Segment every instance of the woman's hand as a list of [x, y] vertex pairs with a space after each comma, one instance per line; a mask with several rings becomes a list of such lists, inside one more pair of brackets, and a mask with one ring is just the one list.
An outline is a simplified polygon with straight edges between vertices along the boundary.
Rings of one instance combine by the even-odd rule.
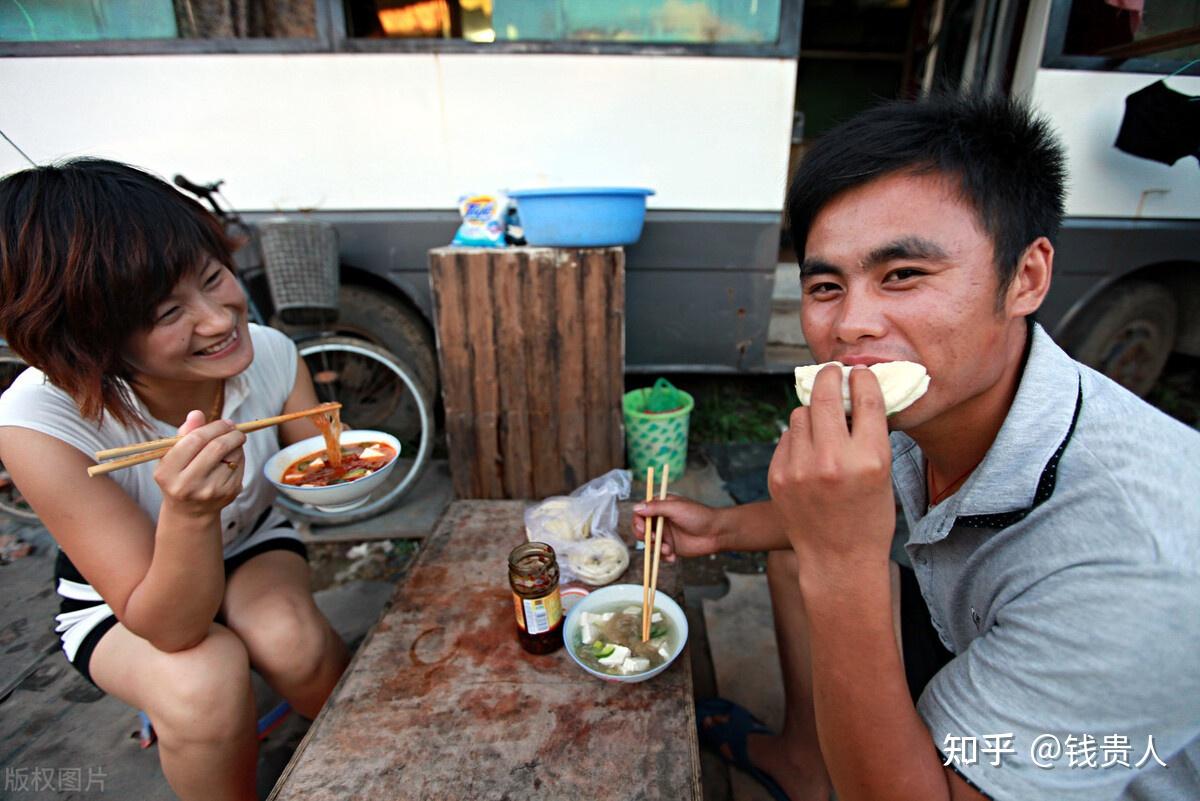
[[657, 526], [652, 520], [658, 516], [663, 516], [663, 532], [661, 552], [668, 562], [673, 562], [677, 556], [692, 557], [717, 553], [720, 549], [718, 539], [717, 510], [699, 503], [671, 494], [667, 499], [640, 503], [634, 507], [634, 530], [639, 539], [643, 539], [647, 520], [653, 522], [652, 533]]
[[245, 460], [242, 447], [247, 437], [224, 419], [205, 424], [203, 412], [192, 410], [178, 431], [182, 438], [158, 463], [154, 476], [162, 492], [164, 504], [171, 504], [194, 516], [219, 516], [220, 510], [234, 500], [241, 491]]

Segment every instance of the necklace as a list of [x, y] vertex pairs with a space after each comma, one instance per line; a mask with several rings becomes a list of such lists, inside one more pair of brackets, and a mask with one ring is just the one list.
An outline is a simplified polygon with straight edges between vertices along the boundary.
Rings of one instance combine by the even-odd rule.
[[928, 485], [929, 500], [928, 507], [931, 509], [947, 497], [954, 488], [971, 474], [981, 462], [982, 458], [972, 465], [964, 472], [948, 484], [939, 492], [935, 483], [930, 463], [927, 459], [925, 469]]
[[225, 395], [225, 381], [222, 379], [218, 389], [215, 401], [211, 411], [207, 418], [207, 422], [212, 422], [219, 418], [223, 410]]

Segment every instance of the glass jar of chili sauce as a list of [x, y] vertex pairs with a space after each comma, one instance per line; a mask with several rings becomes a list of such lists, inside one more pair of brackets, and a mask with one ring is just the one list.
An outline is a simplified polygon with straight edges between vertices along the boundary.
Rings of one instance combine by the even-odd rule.
[[519, 642], [526, 651], [533, 654], [547, 654], [563, 647], [563, 616], [559, 588], [559, 571], [555, 552], [549, 544], [538, 542], [528, 542], [514, 548], [509, 556], [509, 579], [513, 594]]

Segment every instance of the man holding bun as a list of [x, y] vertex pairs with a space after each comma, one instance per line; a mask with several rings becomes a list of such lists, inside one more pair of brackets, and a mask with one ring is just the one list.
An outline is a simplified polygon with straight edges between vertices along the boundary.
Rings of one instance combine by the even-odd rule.
[[[940, 96], [918, 103], [894, 102], [869, 110], [825, 135], [807, 155], [790, 189], [787, 212], [799, 251], [804, 335], [817, 359], [845, 364], [850, 411], [843, 410], [843, 369], [831, 364], [812, 378], [809, 403], [794, 411], [769, 468], [770, 501], [718, 511], [681, 498], [639, 505], [638, 531], [648, 516], [665, 516], [664, 554], [690, 557], [726, 550], [769, 550], [768, 569], [787, 703], [783, 732], [771, 734], [742, 708], [719, 700], [700, 703], [701, 737], [763, 782], [777, 799], [857, 801], [1180, 799], [1200, 796], [1200, 436], [1066, 355], [1032, 319], [1048, 290], [1063, 204], [1064, 160], [1050, 129], [1015, 100]], [[905, 394], [867, 366], [908, 361], [925, 369], [929, 386], [908, 406], [890, 401]], [[907, 567], [890, 560], [897, 498], [908, 521]], [[920, 379], [913, 366], [896, 381]]]

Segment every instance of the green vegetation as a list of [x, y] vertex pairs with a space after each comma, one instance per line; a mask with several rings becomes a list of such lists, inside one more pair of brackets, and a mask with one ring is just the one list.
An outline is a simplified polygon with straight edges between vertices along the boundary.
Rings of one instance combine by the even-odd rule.
[[676, 385], [690, 392], [695, 397], [696, 405], [691, 416], [689, 438], [692, 442], [775, 442], [779, 437], [781, 426], [785, 425], [791, 410], [796, 404], [794, 389], [786, 376], [756, 376], [752, 377], [703, 377], [677, 381]]

